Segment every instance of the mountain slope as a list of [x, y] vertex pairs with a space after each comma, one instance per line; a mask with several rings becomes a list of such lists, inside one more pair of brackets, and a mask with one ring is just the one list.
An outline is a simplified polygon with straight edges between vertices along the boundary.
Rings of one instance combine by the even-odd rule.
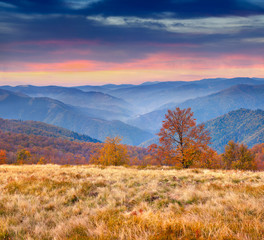
[[89, 142], [94, 142], [92, 143], [101, 142], [86, 135], [82, 135], [64, 128], [59, 127], [41, 122], [35, 121], [8, 120], [0, 118], [0, 130], [3, 132], [10, 132], [24, 134], [30, 134], [38, 136], [43, 136], [47, 137], [60, 138], [72, 141]]
[[[240, 108], [257, 109], [264, 109], [264, 85], [237, 85], [221, 91], [217, 93], [213, 94], [207, 96], [189, 100], [182, 103], [174, 105], [175, 106], [170, 109], [174, 109], [175, 107], [186, 108], [190, 107], [194, 113], [194, 117], [196, 118], [198, 123], [200, 123], [222, 115], [230, 111], [235, 110]], [[128, 121], [128, 123], [134, 126], [153, 132], [157, 132], [160, 128], [163, 120], [168, 108], [163, 109], [159, 110], [148, 113]]]
[[[256, 144], [264, 143], [264, 111], [259, 109], [257, 110], [250, 110], [241, 108], [241, 109], [233, 111], [214, 119], [205, 122], [205, 129], [209, 131], [211, 137], [212, 147], [220, 153], [224, 151], [225, 145], [231, 140], [238, 142], [242, 142], [246, 144], [250, 147]], [[142, 147], [147, 147], [154, 143], [159, 144], [159, 137], [155, 137], [139, 145]]]
[[106, 136], [114, 136], [118, 135], [123, 137], [123, 142], [127, 144], [137, 145], [153, 136], [149, 133], [126, 124], [120, 121], [107, 121], [102, 119], [90, 118], [78, 109], [74, 107], [65, 104], [59, 101], [47, 98], [32, 98], [25, 95], [4, 90], [0, 90], [0, 117], [10, 119], [32, 120], [44, 122], [69, 129], [69, 130], [88, 135], [99, 140], [104, 141]]
[[264, 85], [253, 86], [249, 85], [237, 85], [214, 94], [204, 97], [198, 98], [193, 100], [189, 100], [179, 105], [182, 108], [191, 107], [195, 117], [198, 122], [203, 122], [213, 118], [217, 117], [226, 113], [230, 111], [235, 110], [240, 108], [255, 109], [264, 109]]
[[235, 111], [232, 111], [224, 115], [212, 120], [205, 122], [205, 128], [209, 131], [212, 138], [212, 147], [219, 152], [223, 152], [225, 146], [230, 140], [234, 140], [236, 142], [242, 142], [246, 143], [250, 147], [256, 144], [260, 143], [264, 143], [264, 110], [256, 110], [240, 109]]
[[[43, 162], [61, 164], [85, 164], [89, 163], [91, 156], [103, 146], [102, 143], [71, 141], [71, 140], [62, 138], [29, 134], [24, 133], [4, 132], [0, 130], [0, 149], [6, 151], [7, 155], [7, 163], [17, 163], [17, 152], [21, 150], [21, 149], [25, 149], [29, 151], [31, 155], [30, 163], [37, 163], [41, 158]], [[145, 149], [133, 146], [126, 146], [129, 155], [132, 160], [135, 156], [136, 157], [141, 160], [147, 153], [147, 150]]]
[[[248, 85], [263, 85], [264, 83], [264, 79], [246, 78], [239, 77], [239, 78], [226, 79], [221, 78], [211, 79], [204, 79], [197, 81], [191, 82], [189, 85], [183, 86], [181, 90], [182, 90], [183, 94], [184, 94], [186, 89], [185, 88], [186, 86], [190, 88], [191, 88], [196, 85], [200, 87], [195, 90], [204, 89], [202, 90], [207, 90], [207, 93], [204, 95], [199, 97], [202, 97], [211, 94], [230, 88], [230, 87], [243, 84]], [[178, 102], [171, 102], [160, 108], [160, 109], [173, 107], [178, 104], [176, 103]], [[188, 100], [196, 98], [195, 94]], [[180, 101], [182, 102], [186, 101], [185, 99], [184, 101]]]

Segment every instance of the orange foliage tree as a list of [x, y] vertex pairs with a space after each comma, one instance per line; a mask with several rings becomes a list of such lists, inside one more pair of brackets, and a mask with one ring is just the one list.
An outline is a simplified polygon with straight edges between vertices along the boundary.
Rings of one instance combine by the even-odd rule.
[[258, 170], [264, 170], [264, 143], [260, 143], [262, 144], [256, 144], [256, 145], [252, 147], [251, 151], [254, 155], [255, 156], [256, 164]]
[[0, 164], [6, 164], [7, 156], [6, 155], [6, 151], [4, 150], [0, 150]]
[[111, 138], [107, 137], [104, 145], [99, 151], [94, 154], [91, 160], [91, 164], [92, 163], [109, 166], [107, 165], [116, 165], [114, 166], [123, 165], [127, 163], [128, 163], [129, 157], [126, 146], [120, 144], [121, 140], [121, 138], [117, 137]]
[[39, 165], [47, 164], [46, 163], [46, 161], [44, 157], [41, 157], [37, 163]]
[[227, 169], [231, 169], [250, 170], [255, 170], [256, 168], [256, 163], [254, 154], [250, 151], [246, 145], [242, 143], [243, 144], [235, 143], [233, 140], [229, 141], [225, 148], [225, 152], [223, 154], [223, 160], [225, 164], [225, 168]]
[[223, 164], [222, 160], [221, 155], [220, 155], [214, 150], [210, 148], [208, 148], [207, 151], [203, 151], [200, 156], [199, 161], [196, 162], [194, 166], [197, 167], [201, 168], [214, 169], [219, 169], [223, 168]]
[[159, 133], [158, 132], [160, 146], [154, 145], [150, 146], [150, 149], [155, 152], [156, 158], [159, 164], [172, 165], [179, 165], [184, 168], [189, 168], [196, 160], [198, 161], [201, 154], [209, 149], [208, 145], [211, 139], [208, 132], [204, 129], [204, 125], [196, 126], [196, 122], [193, 116], [193, 112], [191, 112], [191, 108], [185, 109], [176, 108], [174, 111], [168, 110], [168, 112], [165, 116], [162, 127]]
[[[37, 164], [42, 157], [44, 157], [44, 164], [48, 163], [65, 164], [85, 164], [89, 163], [92, 155], [104, 146], [104, 143], [83, 142], [75, 141], [71, 141], [66, 139], [49, 137], [44, 136], [40, 136], [8, 132], [0, 132], [0, 143], [1, 149], [7, 151], [7, 163], [17, 163], [17, 154], [19, 150], [24, 149], [30, 152], [31, 158], [26, 163]], [[138, 159], [137, 165], [141, 164], [141, 160], [148, 154], [147, 149], [139, 147], [126, 145], [126, 148], [131, 159]]]
[[29, 164], [31, 159], [31, 155], [29, 151], [25, 149], [22, 149], [18, 151], [17, 154], [17, 163], [20, 164]]

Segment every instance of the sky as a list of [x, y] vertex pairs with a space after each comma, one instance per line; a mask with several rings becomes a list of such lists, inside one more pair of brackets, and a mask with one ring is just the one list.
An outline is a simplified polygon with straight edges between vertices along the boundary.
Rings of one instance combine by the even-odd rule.
[[109, 83], [120, 84], [132, 83], [137, 84], [147, 81], [187, 81], [220, 77], [264, 77], [264, 0], [258, 0], [44, 0], [0, 0], [0, 85], [18, 85], [22, 84], [75, 86], [80, 85], [100, 85]]

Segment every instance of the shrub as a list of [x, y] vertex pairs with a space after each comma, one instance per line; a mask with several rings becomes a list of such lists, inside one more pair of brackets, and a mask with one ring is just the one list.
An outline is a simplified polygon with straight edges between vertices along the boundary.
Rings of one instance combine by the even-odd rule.
[[128, 162], [129, 157], [127, 152], [127, 148], [123, 145], [120, 144], [121, 139], [119, 137], [111, 138], [107, 137], [104, 145], [102, 149], [95, 153], [91, 161], [93, 163], [107, 166], [109, 165], [113, 165], [115, 166], [127, 164]]
[[231, 169], [250, 170], [255, 170], [256, 168], [256, 163], [254, 155], [248, 148], [245, 144], [243, 144], [235, 143], [234, 141], [230, 141], [226, 147], [225, 146], [225, 151], [223, 154], [223, 160], [225, 164], [225, 168], [227, 169]]

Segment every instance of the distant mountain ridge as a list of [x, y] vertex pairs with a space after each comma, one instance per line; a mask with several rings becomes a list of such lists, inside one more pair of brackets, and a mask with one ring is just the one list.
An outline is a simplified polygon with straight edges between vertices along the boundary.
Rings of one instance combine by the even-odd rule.
[[92, 104], [100, 104], [100, 107], [104, 107], [106, 105], [112, 105], [117, 104], [121, 106], [127, 106], [128, 104], [122, 99], [98, 91], [94, 91], [85, 92], [81, 90], [74, 88], [70, 87], [52, 86], [44, 86], [22, 85], [13, 87], [9, 86], [0, 86], [1, 89], [7, 90], [15, 92], [20, 92], [32, 97], [46, 97], [53, 98], [68, 104], [75, 105], [78, 100], [78, 106], [82, 106], [84, 104], [89, 106]]
[[46, 97], [51, 98], [76, 107], [87, 108], [93, 113], [91, 115], [97, 113], [98, 115], [94, 117], [101, 117], [100, 110], [107, 111], [109, 112], [109, 115], [115, 115], [121, 118], [128, 117], [131, 113], [129, 105], [130, 104], [121, 99], [102, 92], [94, 91], [84, 92], [78, 89], [74, 88], [55, 86], [43, 86], [21, 85], [16, 87], [6, 86], [0, 86], [1, 89], [8, 90], [13, 92], [17, 92], [25, 94], [31, 97]]
[[[149, 113], [153, 111], [170, 108], [180, 104], [185, 101], [199, 97], [203, 97], [220, 91], [235, 85], [242, 84], [259, 85], [264, 84], [264, 79], [251, 78], [243, 77], [227, 79], [223, 78], [208, 79], [204, 79], [197, 81], [191, 81], [187, 82], [183, 81], [153, 82], [146, 82], [138, 85], [128, 84], [108, 84], [100, 86], [92, 86], [88, 85], [72, 87], [46, 86], [41, 87], [29, 85], [23, 85], [14, 87], [8, 86], [0, 86], [3, 89], [23, 93], [32, 97], [45, 97], [52, 98], [73, 106], [78, 107], [91, 117], [100, 118], [107, 120], [115, 120], [128, 121], [137, 116]], [[103, 113], [107, 110], [107, 114]]]
[[[264, 109], [264, 85], [251, 85], [239, 84], [210, 95], [189, 100], [179, 104], [173, 105], [175, 106], [170, 109], [174, 109], [175, 107], [186, 108], [190, 107], [194, 113], [194, 117], [197, 119], [197, 123], [204, 122], [222, 115], [229, 112], [229, 111], [236, 110], [240, 108], [255, 109]], [[164, 119], [164, 117], [167, 112], [168, 108], [163, 109], [154, 111], [147, 114], [142, 115], [136, 118], [129, 120], [128, 123], [132, 125], [140, 128], [145, 129], [154, 133], [158, 131], [160, 128]]]
[[[112, 88], [107, 90], [106, 93], [116, 97], [121, 98], [125, 100], [134, 106], [138, 111], [138, 113], [142, 114], [156, 110], [160, 108], [165, 105], [169, 107], [175, 106], [175, 104], [179, 104], [187, 100], [205, 96], [211, 94], [215, 93], [235, 85], [241, 84], [258, 85], [264, 84], [264, 79], [259, 79], [243, 77], [226, 79], [222, 78], [208, 79], [204, 79], [197, 81], [191, 81], [187, 82], [183, 81], [175, 81], [152, 83], [128, 86], [124, 85], [116, 86]], [[105, 89], [107, 86], [101, 86]]]
[[232, 111], [224, 115], [209, 121], [205, 122], [205, 128], [209, 131], [212, 138], [212, 147], [219, 152], [223, 152], [224, 148], [228, 141], [233, 140], [236, 142], [242, 142], [246, 144], [250, 147], [256, 144], [260, 143], [264, 143], [264, 110], [258, 110], [240, 109], [238, 110]]
[[189, 100], [179, 105], [182, 108], [191, 107], [195, 117], [198, 122], [203, 122], [208, 120], [219, 116], [229, 112], [230, 111], [235, 110], [240, 108], [255, 109], [264, 109], [264, 85], [259, 85], [255, 86], [251, 85], [242, 84], [236, 85], [211, 95], [199, 98], [193, 100]]

